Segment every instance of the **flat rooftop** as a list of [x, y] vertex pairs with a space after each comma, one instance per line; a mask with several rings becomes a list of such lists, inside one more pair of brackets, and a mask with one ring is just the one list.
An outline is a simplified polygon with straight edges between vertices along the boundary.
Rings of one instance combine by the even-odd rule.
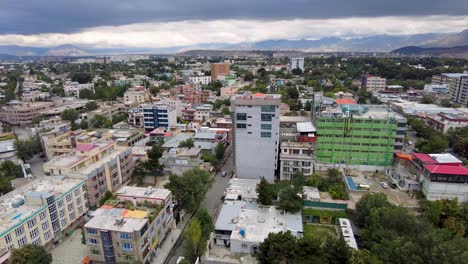
[[[33, 180], [28, 183], [15, 189], [12, 191], [0, 197], [0, 234], [20, 223], [46, 206], [37, 204], [31, 205], [25, 203], [25, 197], [29, 196], [33, 197], [53, 195], [56, 199], [61, 197], [65, 193], [84, 182], [82, 180], [74, 179], [70, 179], [63, 176], [54, 176]], [[14, 209], [13, 204], [20, 205]], [[22, 199], [23, 205], [21, 202]]]
[[[123, 218], [120, 216], [98, 215], [93, 217], [93, 218], [85, 224], [85, 228], [91, 228], [107, 230], [113, 231], [124, 232], [128, 233], [141, 230], [141, 229], [149, 220], [144, 218], [143, 219], [139, 218]], [[118, 219], [123, 219], [121, 224], [117, 224]]]
[[[283, 231], [303, 232], [302, 218], [301, 213], [293, 214], [287, 213], [272, 206], [258, 206], [256, 210], [242, 209], [235, 228], [231, 235], [231, 239], [236, 239], [242, 241], [251, 241], [259, 243], [263, 242], [269, 233], [277, 233]], [[241, 229], [245, 231], [245, 235], [243, 237], [240, 233]]]
[[229, 182], [229, 184], [225, 191], [225, 199], [228, 200], [238, 200], [240, 196], [241, 200], [249, 199], [257, 199], [258, 197], [256, 190], [256, 187], [260, 180], [254, 179], [246, 179], [232, 178]]
[[148, 188], [132, 186], [123, 186], [123, 187], [118, 190], [117, 190], [116, 194], [119, 196], [124, 196], [141, 198], [156, 199], [165, 201], [168, 196], [169, 196], [171, 192], [169, 190], [161, 188]]

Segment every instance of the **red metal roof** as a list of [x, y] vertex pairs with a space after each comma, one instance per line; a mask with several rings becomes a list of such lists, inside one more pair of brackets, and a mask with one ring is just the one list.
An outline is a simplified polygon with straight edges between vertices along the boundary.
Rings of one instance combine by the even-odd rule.
[[347, 104], [356, 104], [356, 102], [352, 99], [346, 98], [342, 98], [344, 99], [337, 99], [336, 102], [338, 105]]
[[432, 164], [436, 164], [438, 162], [433, 159], [427, 154], [421, 153], [413, 153], [413, 156], [417, 159], [421, 160], [424, 163]]
[[442, 174], [459, 175], [468, 176], [468, 168], [461, 166], [440, 165], [433, 165], [425, 164], [424, 167], [429, 171], [432, 173], [438, 174]]

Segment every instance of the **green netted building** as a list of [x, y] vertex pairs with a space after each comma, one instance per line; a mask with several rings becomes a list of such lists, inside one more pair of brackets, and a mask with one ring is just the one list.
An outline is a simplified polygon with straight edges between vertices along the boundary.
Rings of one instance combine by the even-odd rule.
[[317, 113], [316, 122], [317, 132], [318, 138], [316, 148], [316, 160], [320, 163], [328, 163], [354, 165], [387, 166], [392, 164], [394, 150], [401, 150], [403, 147], [407, 120], [403, 117], [397, 114], [385, 106], [365, 105], [341, 105], [324, 109]]

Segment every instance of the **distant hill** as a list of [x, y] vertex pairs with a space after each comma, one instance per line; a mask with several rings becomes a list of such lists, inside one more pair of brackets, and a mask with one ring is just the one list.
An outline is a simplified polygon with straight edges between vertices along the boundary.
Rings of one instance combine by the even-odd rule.
[[419, 45], [417, 46], [428, 47], [457, 47], [464, 46], [468, 45], [468, 29], [456, 34], [451, 34], [446, 36], [438, 37], [425, 41]]
[[468, 45], [464, 46], [450, 47], [428, 47], [430, 48], [423, 47], [411, 46], [403, 47], [390, 52], [396, 54], [409, 55], [423, 55], [441, 57], [464, 58], [468, 59]]

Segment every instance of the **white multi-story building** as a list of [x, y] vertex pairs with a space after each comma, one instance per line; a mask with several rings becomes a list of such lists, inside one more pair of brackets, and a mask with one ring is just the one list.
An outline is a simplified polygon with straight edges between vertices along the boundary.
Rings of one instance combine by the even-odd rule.
[[447, 84], [426, 84], [424, 87], [424, 92], [427, 94], [448, 94], [450, 90], [449, 89], [449, 85]]
[[211, 81], [211, 76], [190, 76], [188, 79], [189, 83], [196, 84], [208, 85]]
[[304, 58], [291, 58], [290, 61], [290, 68], [291, 70], [299, 68], [303, 73], [304, 69]]
[[161, 99], [160, 99], [159, 103], [166, 105], [167, 105], [173, 109], [175, 109], [177, 118], [182, 116], [182, 110], [189, 106], [190, 105], [186, 103], [181, 100], [177, 99], [167, 98], [163, 98]]
[[150, 100], [150, 93], [145, 87], [141, 86], [139, 87], [134, 87], [127, 90], [124, 94], [124, 99], [126, 104], [137, 103], [142, 103], [149, 102]]
[[157, 104], [149, 105], [142, 106], [144, 115], [144, 128], [147, 130], [154, 130], [155, 128], [162, 127], [166, 129], [177, 123], [177, 118], [175, 109], [167, 105], [162, 104], [158, 102]]
[[67, 96], [74, 96], [78, 98], [79, 96], [80, 91], [86, 89], [90, 90], [94, 92], [94, 83], [91, 83], [81, 84], [77, 82], [73, 82], [69, 81], [64, 84], [64, 91]]
[[467, 72], [463, 73], [444, 73], [437, 75], [432, 76], [432, 84], [438, 84], [440, 85], [445, 84], [449, 86], [449, 88], [451, 99], [454, 102], [462, 104], [464, 106], [468, 106], [468, 73]]
[[268, 181], [273, 182], [275, 179], [275, 170], [277, 166], [277, 153], [279, 141], [279, 116], [280, 112], [279, 107], [281, 103], [281, 95], [275, 94], [265, 94], [258, 93], [254, 94], [246, 94], [233, 96], [231, 102], [231, 110], [234, 114], [233, 122], [234, 131], [233, 142], [234, 146], [235, 168], [238, 179], [239, 178], [257, 179], [264, 176]]
[[210, 117], [210, 115], [213, 110], [213, 105], [209, 104], [205, 104], [203, 105], [198, 106], [194, 109], [196, 110], [194, 120], [197, 121], [205, 121], [209, 119]]
[[384, 91], [386, 88], [386, 78], [382, 78], [377, 76], [373, 76], [369, 74], [364, 74], [361, 81], [362, 81], [361, 86], [367, 90], [365, 91], [371, 92], [375, 92]]
[[0, 209], [2, 217], [0, 219], [0, 252], [8, 251], [1, 259], [9, 258], [9, 252], [15, 248], [20, 248], [28, 244], [47, 246], [51, 246], [54, 242], [60, 240], [68, 228], [83, 217], [88, 211], [86, 196], [85, 180], [71, 179], [62, 176], [32, 181], [4, 195], [0, 199]]

